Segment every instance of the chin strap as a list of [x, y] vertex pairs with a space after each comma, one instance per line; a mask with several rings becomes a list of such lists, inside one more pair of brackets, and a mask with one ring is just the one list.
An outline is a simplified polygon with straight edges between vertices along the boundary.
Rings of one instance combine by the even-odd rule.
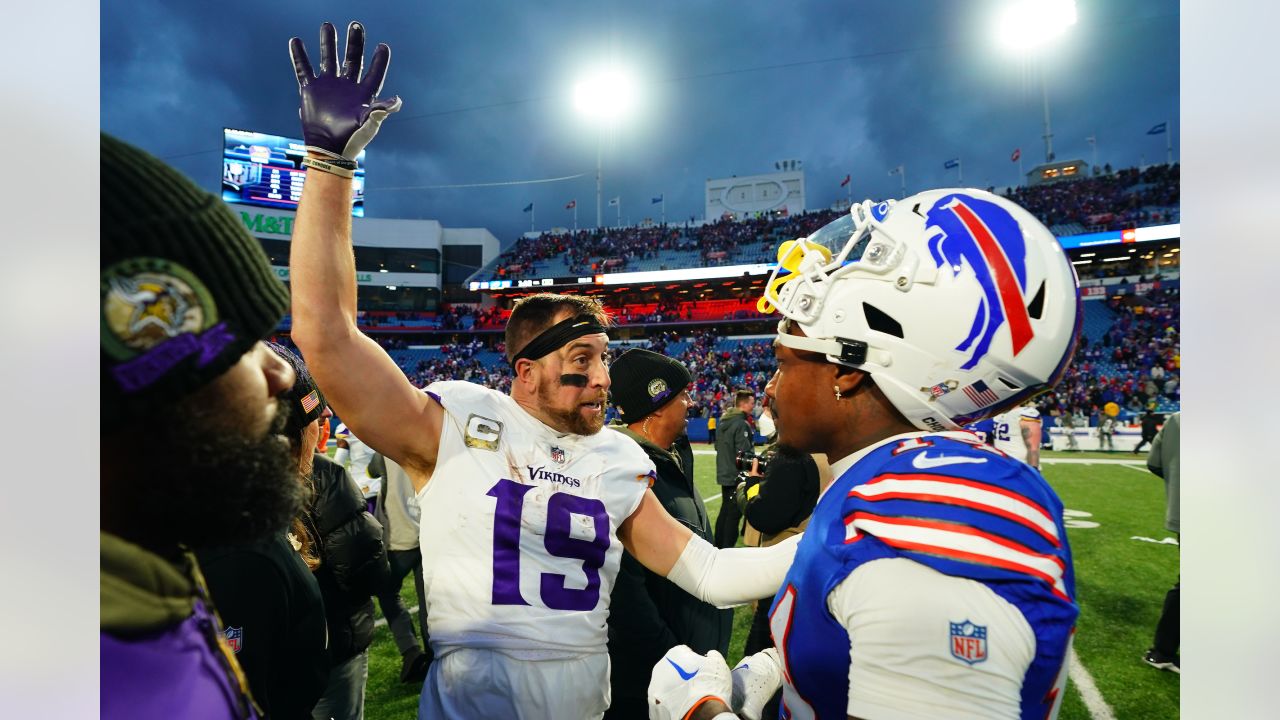
[[882, 367], [888, 367], [892, 362], [892, 355], [886, 351], [869, 348], [867, 342], [842, 338], [824, 339], [790, 334], [780, 325], [777, 338], [778, 343], [792, 349], [820, 353], [831, 358], [837, 358], [838, 363], [857, 367], [869, 362]]

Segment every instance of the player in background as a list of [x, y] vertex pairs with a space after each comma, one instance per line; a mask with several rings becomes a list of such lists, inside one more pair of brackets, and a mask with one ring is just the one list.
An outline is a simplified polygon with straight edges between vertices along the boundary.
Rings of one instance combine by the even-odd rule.
[[383, 478], [374, 476], [370, 471], [370, 463], [377, 453], [352, 433], [345, 423], [340, 423], [335, 432], [337, 449], [332, 459], [339, 464], [346, 466], [366, 500], [377, 496], [381, 489]]
[[655, 666], [650, 687], [651, 718], [707, 718], [758, 717], [761, 704], [782, 684], [786, 718], [1054, 718], [1062, 700], [1068, 650], [1077, 612], [1072, 564], [1059, 498], [1039, 473], [961, 430], [964, 425], [1023, 402], [1057, 383], [1073, 352], [1081, 318], [1075, 273], [1055, 237], [1029, 213], [1006, 199], [978, 190], [932, 190], [895, 202], [856, 204], [847, 215], [803, 239], [784, 243], [761, 305], [783, 314], [774, 345], [778, 368], [765, 389], [774, 409], [780, 444], [828, 456], [835, 479], [819, 499], [785, 583], [772, 604], [770, 622], [775, 648], [748, 657], [731, 673], [720, 658], [677, 647]]
[[995, 431], [995, 421], [991, 418], [985, 418], [985, 419], [965, 425], [965, 429], [974, 434], [984, 443], [990, 445], [994, 443]]
[[1028, 405], [1014, 408], [993, 418], [993, 446], [1012, 457], [1022, 461], [1035, 468], [1040, 470], [1040, 448], [1042, 433], [1042, 422], [1040, 412], [1033, 406]]
[[437, 382], [423, 392], [412, 385], [381, 346], [359, 332], [355, 319], [357, 294], [351, 237], [351, 205], [354, 159], [401, 100], [378, 100], [391, 53], [384, 43], [375, 50], [368, 73], [363, 75], [364, 29], [357, 23], [350, 24], [340, 73], [335, 26], [321, 27], [319, 72], [314, 71], [299, 38], [289, 43], [301, 97], [300, 116], [310, 169], [298, 211], [290, 254], [294, 339], [335, 410], [361, 439], [406, 470], [418, 495], [429, 635], [435, 656], [421, 694], [420, 718], [599, 718], [609, 704], [606, 617], [623, 547], [643, 565], [699, 599], [723, 607], [775, 593], [794, 553], [795, 541], [764, 549], [717, 549], [667, 514], [648, 486], [655, 468], [639, 446], [619, 433], [601, 432], [608, 389], [606, 316], [598, 300], [546, 294], [524, 298], [512, 311], [504, 337], [514, 376], [510, 395], [462, 381]]

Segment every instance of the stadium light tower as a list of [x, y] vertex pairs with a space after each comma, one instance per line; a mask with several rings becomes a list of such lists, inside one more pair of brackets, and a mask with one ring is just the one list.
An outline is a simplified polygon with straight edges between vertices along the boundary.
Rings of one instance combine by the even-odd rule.
[[573, 91], [574, 106], [581, 114], [597, 124], [596, 210], [596, 228], [602, 227], [602, 144], [605, 131], [627, 115], [635, 104], [636, 96], [635, 84], [628, 73], [617, 67], [605, 67], [590, 73], [575, 85]]
[[[1077, 23], [1077, 10], [1075, 0], [1017, 0], [1006, 7], [1000, 20], [998, 30], [1001, 41], [1006, 47], [1024, 54], [1029, 54], [1042, 51], [1049, 43], [1063, 34], [1071, 26]], [[1044, 114], [1044, 137], [1046, 148], [1046, 162], [1051, 162], [1053, 158], [1051, 120], [1044, 66], [1041, 62], [1040, 72]]]

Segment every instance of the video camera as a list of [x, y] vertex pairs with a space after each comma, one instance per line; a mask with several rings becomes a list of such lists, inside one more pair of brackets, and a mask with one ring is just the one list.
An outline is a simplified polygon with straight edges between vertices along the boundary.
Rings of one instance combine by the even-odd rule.
[[773, 452], [766, 452], [759, 455], [750, 450], [746, 450], [738, 453], [735, 457], [735, 467], [742, 476], [751, 473], [753, 461], [758, 461], [758, 472], [761, 476], [766, 474], [768, 462], [773, 458]]

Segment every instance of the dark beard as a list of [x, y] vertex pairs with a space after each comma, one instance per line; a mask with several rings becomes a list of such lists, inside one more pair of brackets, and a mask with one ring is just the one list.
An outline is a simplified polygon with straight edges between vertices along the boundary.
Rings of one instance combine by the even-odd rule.
[[604, 426], [604, 412], [598, 413], [594, 419], [589, 419], [583, 416], [577, 408], [570, 410], [560, 410], [552, 408], [552, 389], [545, 387], [539, 388], [539, 396], [544, 412], [558, 422], [557, 428], [567, 429], [570, 433], [586, 436], [593, 435], [599, 432]]
[[289, 420], [289, 406], [280, 401], [273, 425], [260, 437], [248, 437], [227, 426], [227, 412], [211, 409], [189, 399], [158, 411], [150, 433], [135, 455], [131, 472], [123, 475], [113, 493], [125, 493], [130, 498], [127, 511], [129, 527], [120, 533], [124, 538], [164, 553], [183, 545], [193, 548], [252, 542], [284, 530], [302, 507], [303, 491], [299, 481], [297, 462], [280, 436]]

